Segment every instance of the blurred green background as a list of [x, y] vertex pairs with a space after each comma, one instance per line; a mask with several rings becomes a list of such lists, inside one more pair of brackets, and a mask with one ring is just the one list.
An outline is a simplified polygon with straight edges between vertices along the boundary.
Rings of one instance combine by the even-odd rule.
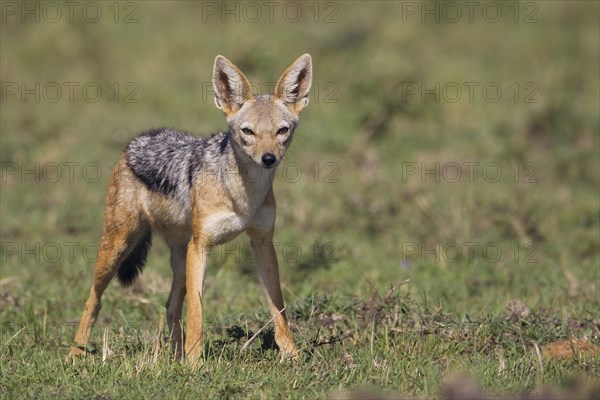
[[[1, 225], [0, 320], [4, 325], [3, 339], [42, 320], [76, 322], [91, 282], [94, 249], [101, 232], [103, 201], [111, 170], [121, 150], [141, 130], [165, 126], [205, 135], [226, 129], [224, 117], [214, 106], [210, 81], [214, 56], [223, 54], [241, 68], [257, 88], [266, 93], [289, 63], [305, 51], [313, 56], [314, 87], [293, 144], [275, 182], [278, 213], [276, 233], [283, 286], [290, 314], [308, 331], [320, 336], [311, 318], [303, 319], [301, 310], [316, 298], [363, 299], [382, 294], [391, 286], [427, 310], [438, 307], [458, 319], [468, 316], [504, 318], [508, 301], [520, 301], [533, 311], [566, 322], [577, 319], [586, 338], [598, 342], [599, 312], [600, 53], [599, 3], [580, 1], [515, 2], [473, 2], [473, 8], [461, 2], [153, 2], [27, 3], [2, 1], [1, 50]], [[207, 280], [206, 319], [218, 331], [258, 312], [255, 324], [267, 322], [266, 306], [251, 263], [244, 255], [245, 237], [215, 251]], [[105, 298], [101, 322], [154, 328], [160, 320], [171, 280], [166, 247], [156, 239], [143, 278], [132, 291], [110, 286]], [[325, 383], [311, 394], [321, 396], [332, 388], [368, 385], [395, 388], [388, 381], [357, 378], [346, 384]], [[3, 356], [3, 366], [26, 367], [13, 356], [38, 339], [28, 338]], [[438, 393], [440, 377], [428, 375], [434, 386], [400, 386], [404, 391], [430, 395]], [[57, 358], [71, 338], [61, 337], [61, 345], [36, 356], [38, 361]], [[514, 383], [516, 389], [532, 389], [540, 380]], [[542, 342], [567, 335], [563, 330], [535, 340]], [[334, 309], [354, 322], [353, 311]], [[542, 378], [541, 382], [552, 381], [560, 374]], [[348, 330], [363, 329], [350, 322]], [[284, 390], [270, 395], [290, 395]]]

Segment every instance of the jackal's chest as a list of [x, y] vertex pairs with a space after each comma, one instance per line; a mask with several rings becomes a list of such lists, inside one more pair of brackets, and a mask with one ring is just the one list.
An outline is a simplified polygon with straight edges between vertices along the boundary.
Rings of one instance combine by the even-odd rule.
[[202, 221], [202, 230], [203, 234], [210, 238], [213, 244], [221, 244], [233, 239], [248, 227], [251, 217], [239, 214], [232, 211], [222, 211], [211, 214]]

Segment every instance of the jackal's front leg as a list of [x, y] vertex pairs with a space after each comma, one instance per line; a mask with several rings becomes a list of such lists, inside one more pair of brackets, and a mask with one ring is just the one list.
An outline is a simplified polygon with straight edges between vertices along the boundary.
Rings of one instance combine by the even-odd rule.
[[272, 228], [269, 232], [261, 234], [258, 230], [248, 230], [256, 262], [256, 266], [262, 282], [264, 286], [271, 312], [274, 317], [275, 333], [275, 340], [280, 350], [283, 359], [287, 358], [298, 359], [298, 352], [294, 344], [293, 338], [289, 327], [284, 308], [284, 303], [280, 285], [277, 256], [273, 244], [273, 231]]
[[187, 358], [190, 363], [196, 363], [199, 359], [202, 352], [202, 298], [204, 277], [207, 265], [207, 259], [209, 251], [209, 247], [206, 243], [199, 239], [193, 238], [188, 247], [186, 263], [186, 289], [188, 298], [187, 301], [187, 332], [185, 342], [185, 352]]

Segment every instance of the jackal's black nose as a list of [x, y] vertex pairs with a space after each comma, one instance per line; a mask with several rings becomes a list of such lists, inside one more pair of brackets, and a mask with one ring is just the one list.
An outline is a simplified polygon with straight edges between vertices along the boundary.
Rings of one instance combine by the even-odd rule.
[[273, 166], [277, 160], [276, 156], [274, 154], [270, 153], [265, 153], [264, 155], [263, 153], [261, 160], [264, 166], [269, 167]]

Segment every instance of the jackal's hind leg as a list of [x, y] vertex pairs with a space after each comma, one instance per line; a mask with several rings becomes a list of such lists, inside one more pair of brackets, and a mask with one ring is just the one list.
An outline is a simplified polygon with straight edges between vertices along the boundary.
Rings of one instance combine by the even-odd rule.
[[[107, 213], [107, 219], [94, 270], [93, 282], [89, 296], [84, 306], [78, 329], [74, 340], [75, 345], [70, 348], [69, 356], [83, 355], [87, 353], [92, 330], [101, 308], [101, 297], [113, 277], [119, 272], [119, 277], [123, 284], [131, 283], [141, 268], [147, 253], [151, 235], [150, 227], [138, 217], [131, 216], [117, 219], [113, 213]], [[131, 268], [139, 270], [132, 273]], [[110, 214], [114, 217], [108, 220]], [[124, 268], [125, 273], [119, 269]]]

